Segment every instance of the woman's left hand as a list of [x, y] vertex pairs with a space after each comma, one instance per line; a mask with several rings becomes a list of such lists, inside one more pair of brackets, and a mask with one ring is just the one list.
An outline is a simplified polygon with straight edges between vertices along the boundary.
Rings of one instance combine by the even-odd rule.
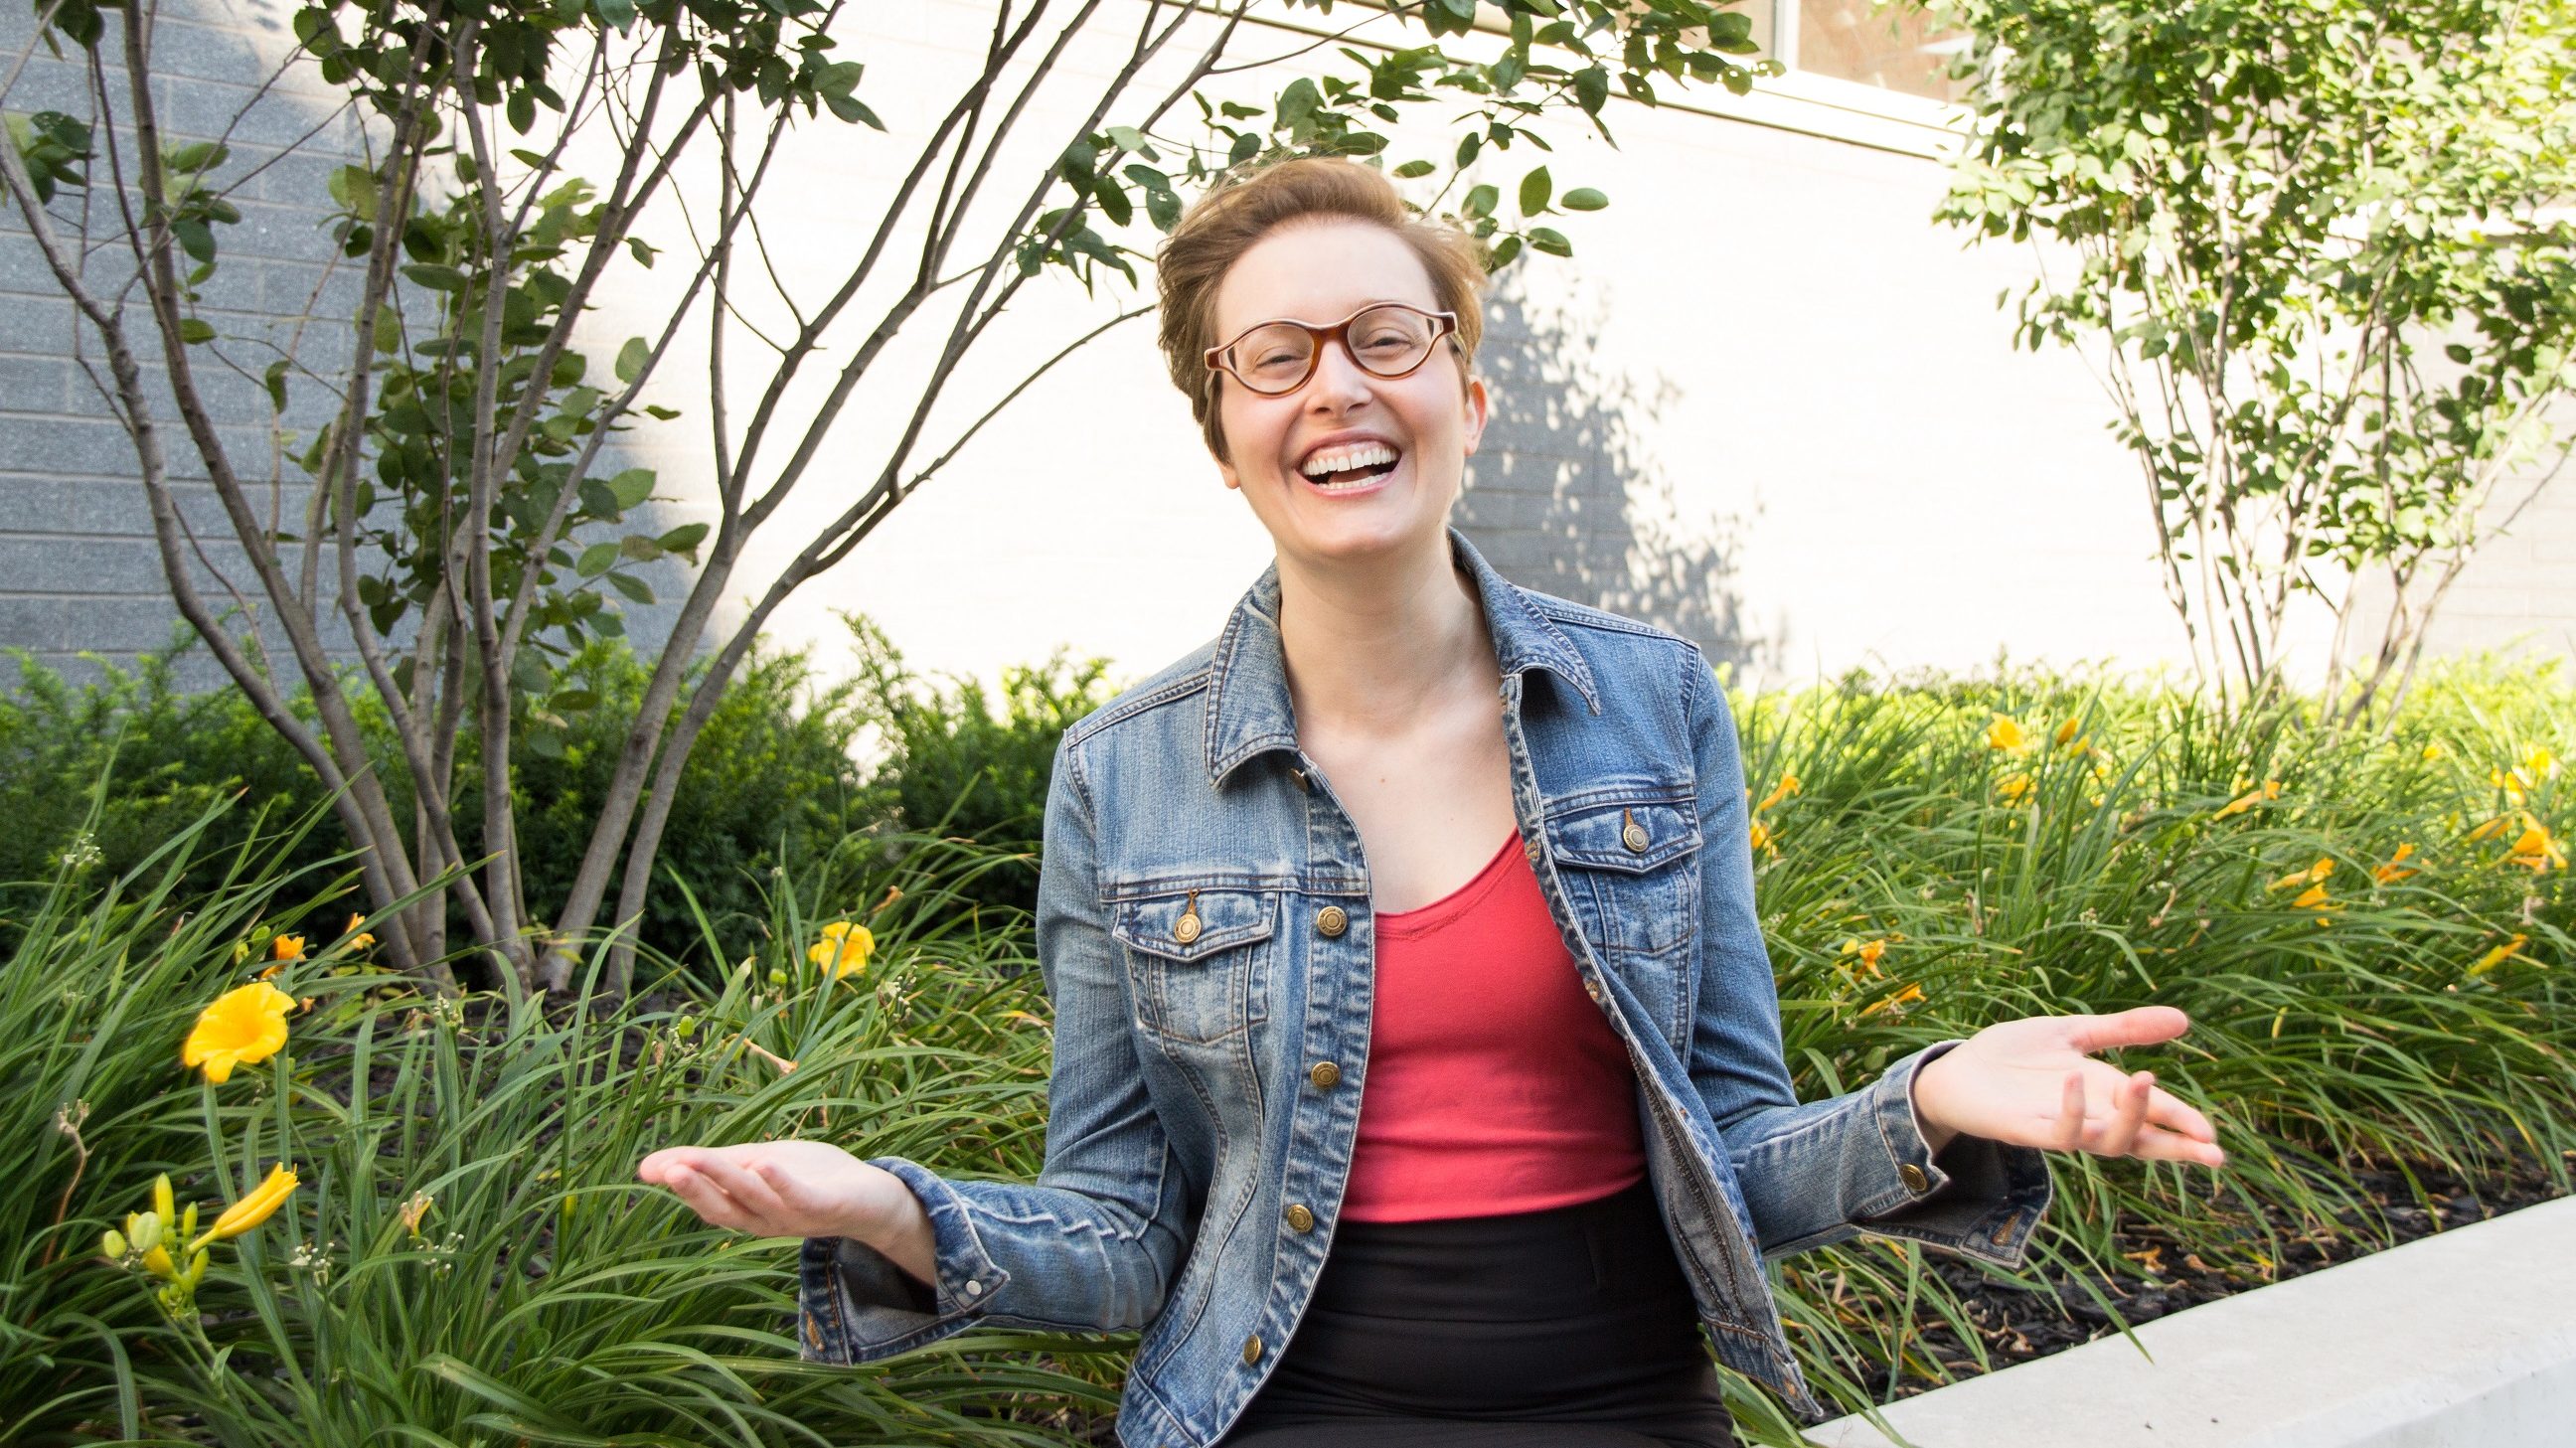
[[2127, 1073], [2088, 1054], [2113, 1047], [2153, 1044], [2181, 1036], [2191, 1025], [2184, 1011], [2168, 1006], [2144, 1006], [2112, 1014], [2031, 1017], [1988, 1026], [1919, 1070], [1912, 1084], [1916, 1118], [1935, 1152], [1955, 1134], [2051, 1150], [2225, 1165], [2207, 1116], [2154, 1084], [2153, 1072]]

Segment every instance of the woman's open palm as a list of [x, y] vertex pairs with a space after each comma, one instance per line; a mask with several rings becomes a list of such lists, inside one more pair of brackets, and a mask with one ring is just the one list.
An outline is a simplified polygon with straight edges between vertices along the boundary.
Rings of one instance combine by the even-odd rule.
[[888, 1190], [909, 1194], [899, 1179], [833, 1145], [819, 1141], [777, 1140], [722, 1147], [675, 1146], [651, 1152], [637, 1166], [638, 1179], [669, 1189], [708, 1222], [760, 1236], [803, 1237], [858, 1235], [887, 1212]]
[[1999, 1023], [1983, 1029], [1926, 1066], [1913, 1083], [1918, 1117], [1957, 1134], [2043, 1149], [2224, 1165], [2213, 1126], [2205, 1114], [2155, 1085], [2152, 1071], [2125, 1072], [2088, 1054], [2114, 1047], [2152, 1044], [2181, 1036], [2191, 1023], [2183, 1011], [2169, 1006], [2146, 1006], [2107, 1015], [2037, 1016]]

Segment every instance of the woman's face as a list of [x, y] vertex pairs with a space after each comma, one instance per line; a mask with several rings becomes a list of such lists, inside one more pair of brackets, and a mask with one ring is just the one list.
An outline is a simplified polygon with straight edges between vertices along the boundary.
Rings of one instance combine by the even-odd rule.
[[[1325, 344], [1306, 383], [1283, 396], [1258, 395], [1229, 375], [1219, 379], [1219, 420], [1231, 460], [1219, 465], [1226, 484], [1242, 492], [1282, 554], [1311, 562], [1356, 561], [1403, 551], [1444, 535], [1450, 507], [1461, 489], [1464, 458], [1475, 451], [1488, 413], [1483, 382], [1462, 383], [1462, 364], [1452, 342], [1443, 337], [1416, 371], [1393, 380], [1367, 372], [1338, 344]], [[1291, 224], [1265, 237], [1241, 255], [1220, 281], [1215, 302], [1215, 344], [1227, 343], [1258, 323], [1285, 318], [1328, 326], [1375, 302], [1403, 302], [1430, 312], [1441, 309], [1424, 266], [1398, 237], [1373, 223], [1335, 219]], [[1356, 439], [1380, 441], [1395, 453], [1394, 467], [1379, 478], [1330, 488], [1302, 470], [1310, 460], [1329, 462]]]

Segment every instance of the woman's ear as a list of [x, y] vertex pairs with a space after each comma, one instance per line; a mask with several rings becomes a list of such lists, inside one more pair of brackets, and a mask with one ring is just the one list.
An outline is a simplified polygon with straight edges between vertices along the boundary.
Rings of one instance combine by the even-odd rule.
[[1467, 417], [1464, 452], [1471, 455], [1476, 452], [1482, 433], [1489, 418], [1489, 399], [1486, 387], [1481, 378], [1470, 377], [1466, 385], [1466, 396], [1464, 401]]

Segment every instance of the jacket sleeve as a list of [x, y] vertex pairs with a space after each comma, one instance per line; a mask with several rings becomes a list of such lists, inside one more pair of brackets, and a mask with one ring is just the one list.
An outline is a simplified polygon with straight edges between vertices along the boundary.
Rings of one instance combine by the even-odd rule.
[[1036, 1183], [947, 1179], [904, 1157], [868, 1158], [903, 1181], [922, 1203], [934, 1232], [935, 1282], [920, 1284], [869, 1245], [843, 1236], [805, 1239], [799, 1261], [800, 1355], [808, 1361], [856, 1364], [910, 1350], [978, 1324], [1046, 1330], [1113, 1331], [1143, 1328], [1159, 1312], [1187, 1246], [1185, 1181], [1146, 1089], [1131, 1030], [1123, 968], [1098, 899], [1095, 819], [1070, 734], [1058, 747], [1044, 817], [1036, 925], [1040, 967], [1055, 1019], [1044, 1161]]
[[1720, 682], [1704, 656], [1695, 656], [1686, 710], [1696, 767], [1702, 881], [1698, 999], [1688, 1064], [1689, 1074], [1729, 1154], [1763, 1256], [1774, 1258], [1839, 1242], [1863, 1232], [1911, 1239], [2018, 1267], [2053, 1191], [2048, 1167], [2040, 1150], [1959, 1135], [1933, 1155], [1913, 1111], [1911, 1084], [1919, 1068], [1961, 1042], [1956, 1038], [1933, 1043], [1895, 1062], [1874, 1082], [1849, 1093], [1802, 1104], [1796, 1100], [1784, 1058], [1776, 984], [1755, 907], [1747, 792], [1737, 732]]

